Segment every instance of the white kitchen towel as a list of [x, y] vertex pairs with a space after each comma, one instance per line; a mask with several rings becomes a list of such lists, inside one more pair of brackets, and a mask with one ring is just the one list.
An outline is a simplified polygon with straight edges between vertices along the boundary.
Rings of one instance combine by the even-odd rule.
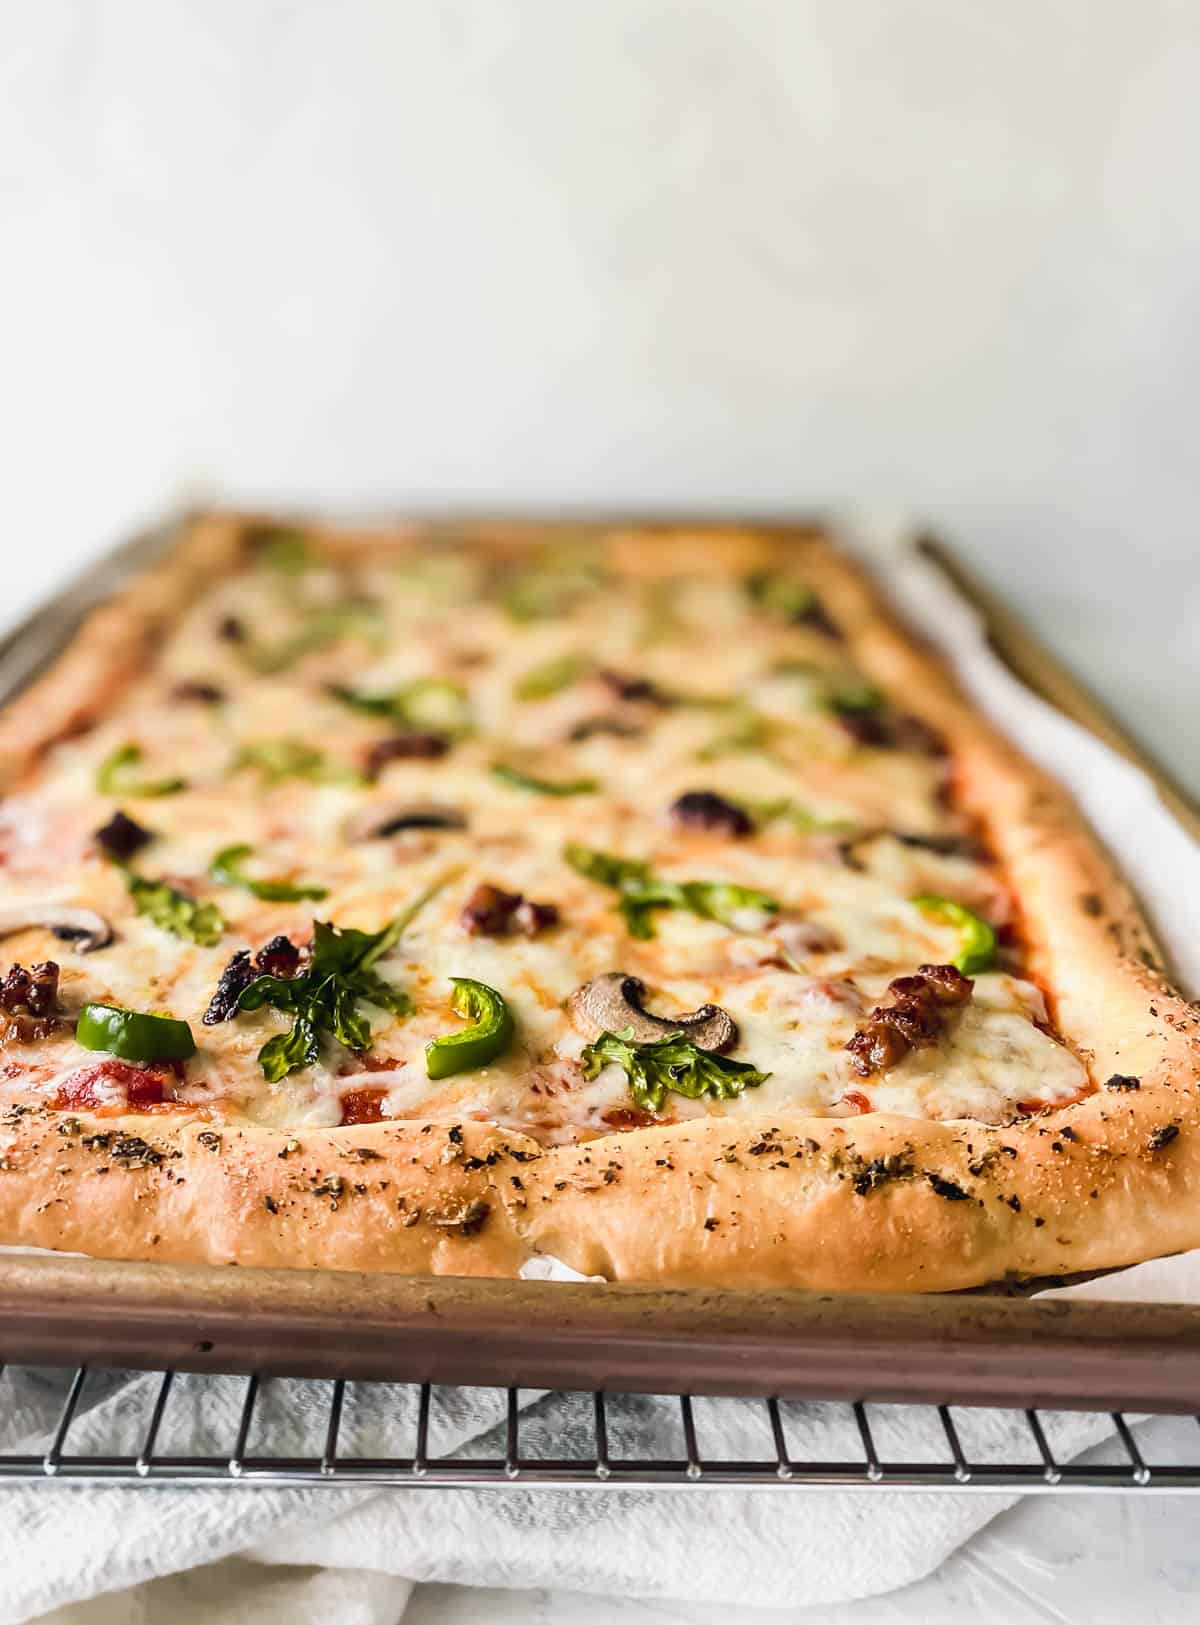
[[[0, 1625], [24, 1620], [74, 1600], [136, 1587], [104, 1609], [104, 1625], [167, 1617], [235, 1619], [241, 1625], [293, 1625], [310, 1617], [389, 1625], [403, 1613], [411, 1581], [432, 1579], [514, 1587], [535, 1586], [799, 1613], [810, 1604], [861, 1597], [899, 1587], [924, 1575], [1010, 1501], [1003, 1496], [727, 1490], [471, 1491], [286, 1488], [138, 1489], [38, 1486], [0, 1490], [0, 1517], [12, 1532], [0, 1585]], [[896, 546], [893, 530], [871, 538], [910, 617], [945, 649], [979, 702], [1035, 757], [1068, 782], [1143, 894], [1185, 984], [1200, 987], [1200, 852], [1164, 811], [1144, 777], [1024, 690], [988, 653], [972, 614], [925, 561]], [[173, 1393], [159, 1450], [231, 1452], [244, 1390], [241, 1380], [182, 1377]], [[137, 1449], [157, 1379], [140, 1375], [117, 1383], [82, 1410], [68, 1441], [74, 1451]], [[341, 1446], [348, 1455], [413, 1451], [412, 1393], [366, 1387], [349, 1390]], [[318, 1455], [327, 1384], [266, 1383], [259, 1407], [272, 1452]], [[433, 1418], [432, 1449], [496, 1454], [501, 1450], [502, 1397], [488, 1391], [451, 1390]], [[612, 1407], [612, 1450], [681, 1456], [677, 1406], [663, 1399], [632, 1398]], [[586, 1456], [593, 1449], [588, 1412], [569, 1396], [541, 1396], [523, 1414], [523, 1449]], [[699, 1401], [696, 1410], [702, 1455], [770, 1455], [761, 1405]], [[10, 1449], [18, 1439], [47, 1442], [60, 1395], [42, 1378], [15, 1372], [0, 1387], [0, 1437]], [[786, 1406], [792, 1456], [861, 1458], [852, 1418], [843, 1406]], [[873, 1407], [877, 1443], [885, 1460], [945, 1459], [946, 1447], [930, 1412]], [[1197, 1260], [1190, 1254], [1072, 1291], [1113, 1296], [1140, 1275], [1139, 1295], [1196, 1299]], [[1028, 1455], [1031, 1441], [1019, 1415], [971, 1412], [968, 1455], [981, 1461]], [[1093, 1444], [1107, 1432], [1102, 1417], [1062, 1415], [1049, 1420], [1052, 1447], [1063, 1459]], [[231, 1599], [229, 1554], [263, 1565], [319, 1565], [319, 1571], [246, 1587]], [[213, 1564], [211, 1613], [194, 1582], [142, 1588], [140, 1582]], [[88, 1611], [71, 1610], [71, 1625], [83, 1625]]]

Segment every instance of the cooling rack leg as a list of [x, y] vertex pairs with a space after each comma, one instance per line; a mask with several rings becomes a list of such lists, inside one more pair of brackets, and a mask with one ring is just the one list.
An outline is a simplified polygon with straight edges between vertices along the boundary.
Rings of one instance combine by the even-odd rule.
[[1045, 1481], [1049, 1484], [1058, 1484], [1061, 1480], [1061, 1471], [1050, 1449], [1039, 1417], [1035, 1409], [1028, 1409], [1025, 1413], [1026, 1420], [1034, 1439], [1043, 1463]]
[[141, 1450], [135, 1464], [135, 1469], [139, 1476], [146, 1477], [150, 1471], [157, 1438], [173, 1382], [174, 1374], [173, 1370], [167, 1370], [163, 1374], [156, 1396], [150, 1420]]
[[957, 1429], [948, 1406], [943, 1404], [938, 1407], [938, 1414], [953, 1456], [954, 1466], [954, 1476], [957, 1482], [965, 1484], [970, 1481], [971, 1473], [962, 1448]]
[[609, 1456], [606, 1401], [603, 1391], [596, 1391], [593, 1396], [594, 1406], [594, 1426], [596, 1445], [595, 1474], [597, 1478], [604, 1480], [610, 1478], [612, 1471]]
[[431, 1384], [425, 1382], [420, 1386], [416, 1446], [412, 1469], [415, 1476], [424, 1476], [428, 1469], [428, 1439], [431, 1393]]
[[699, 1458], [693, 1411], [692, 1399], [690, 1395], [684, 1394], [679, 1396], [679, 1400], [686, 1447], [687, 1463], [686, 1471], [688, 1479], [695, 1480], [700, 1479], [703, 1470]]
[[883, 1469], [877, 1453], [865, 1407], [862, 1402], [854, 1402], [853, 1411], [867, 1462], [867, 1478], [872, 1482], [879, 1482], [883, 1477]]
[[777, 1462], [777, 1471], [780, 1478], [785, 1480], [793, 1477], [778, 1399], [770, 1397], [766, 1402]]
[[234, 1477], [239, 1477], [243, 1470], [245, 1454], [260, 1380], [257, 1374], [249, 1376], [242, 1408], [234, 1451], [228, 1462], [228, 1473]]
[[328, 1476], [334, 1472], [336, 1465], [337, 1450], [345, 1386], [344, 1379], [335, 1379], [330, 1399], [329, 1413], [324, 1447], [319, 1470], [323, 1476]]
[[1123, 1446], [1130, 1460], [1132, 1468], [1132, 1478], [1135, 1485], [1141, 1487], [1150, 1484], [1152, 1474], [1142, 1456], [1124, 1416], [1121, 1412], [1112, 1412], [1112, 1418]]
[[519, 1474], [519, 1390], [515, 1388], [508, 1388], [507, 1394], [506, 1437], [504, 1471], [507, 1479], [515, 1479]]
[[61, 1464], [62, 1454], [68, 1430], [74, 1417], [87, 1375], [87, 1366], [80, 1366], [76, 1370], [60, 1416], [52, 1443], [43, 1460], [43, 1473], [48, 1477], [56, 1475]]

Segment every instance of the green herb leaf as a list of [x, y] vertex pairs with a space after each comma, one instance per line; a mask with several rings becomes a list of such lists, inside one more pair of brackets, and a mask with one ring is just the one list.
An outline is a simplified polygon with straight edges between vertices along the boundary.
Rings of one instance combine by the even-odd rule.
[[375, 694], [361, 693], [344, 685], [331, 685], [329, 692], [343, 704], [367, 715], [385, 719], [401, 727], [435, 731], [454, 737], [462, 737], [471, 731], [472, 726], [466, 689], [450, 679], [428, 677], [416, 679], [391, 692]]
[[753, 573], [745, 579], [745, 589], [752, 603], [767, 612], [791, 621], [799, 621], [813, 609], [816, 599], [812, 589], [804, 582], [794, 577], [762, 571]]
[[141, 747], [135, 743], [126, 743], [114, 749], [98, 768], [96, 776], [96, 787], [102, 794], [123, 797], [162, 797], [184, 790], [187, 781], [179, 776], [150, 780], [139, 778], [136, 770], [144, 757]]
[[275, 675], [289, 668], [306, 655], [329, 647], [347, 637], [357, 635], [377, 644], [383, 639], [384, 629], [377, 606], [349, 602], [307, 612], [297, 630], [272, 643], [262, 642], [245, 644], [239, 649], [244, 663], [258, 675]]
[[696, 759], [702, 761], [712, 761], [730, 754], [764, 751], [770, 744], [776, 731], [776, 723], [760, 713], [749, 708], [745, 708], [740, 718], [707, 745], [696, 752]]
[[540, 557], [510, 574], [501, 596], [501, 605], [508, 615], [519, 623], [556, 618], [567, 614], [604, 581], [605, 572], [594, 550], [587, 547], [580, 548], [568, 544], [544, 551]]
[[290, 1031], [274, 1035], [260, 1049], [258, 1059], [268, 1080], [274, 1082], [291, 1072], [315, 1063], [319, 1055], [320, 1035], [325, 1032], [355, 1053], [367, 1049], [373, 1036], [369, 1019], [358, 1007], [360, 1000], [401, 1016], [410, 1013], [414, 1005], [403, 990], [386, 981], [371, 967], [392, 948], [424, 905], [453, 878], [453, 872], [442, 877], [377, 933], [338, 927], [329, 922], [314, 921], [312, 947], [306, 969], [292, 979], [268, 975], [257, 976], [240, 994], [239, 1008], [250, 1012], [268, 1005], [294, 1018]]
[[869, 712], [879, 710], [884, 706], [886, 697], [876, 685], [864, 678], [848, 682], [830, 690], [826, 702], [829, 708], [838, 712]]
[[691, 1098], [733, 1099], [748, 1087], [760, 1086], [770, 1075], [749, 1063], [737, 1061], [699, 1049], [679, 1032], [645, 1043], [631, 1042], [631, 1028], [621, 1033], [605, 1032], [580, 1054], [585, 1077], [591, 1081], [606, 1064], [617, 1064], [626, 1074], [632, 1099], [643, 1111], [660, 1112], [669, 1091]]
[[666, 697], [672, 705], [686, 709], [717, 712], [739, 711], [745, 708], [745, 702], [741, 697], [734, 695], [709, 694], [686, 691], [670, 690]]
[[828, 817], [814, 813], [787, 798], [750, 802], [744, 804], [756, 819], [763, 824], [786, 820], [804, 833], [852, 834], [857, 828], [853, 821], [838, 817]]
[[737, 931], [737, 914], [747, 910], [775, 913], [781, 905], [765, 893], [729, 882], [678, 882], [654, 876], [647, 864], [623, 859], [571, 843], [564, 850], [565, 861], [582, 876], [618, 891], [618, 906], [630, 935], [642, 941], [654, 938], [653, 912], [661, 908], [682, 909]]
[[126, 870], [127, 885], [137, 913], [146, 917], [163, 930], [203, 946], [212, 946], [220, 939], [225, 927], [224, 918], [213, 902], [200, 902], [163, 881], [154, 881]]
[[527, 671], [514, 685], [513, 692], [516, 699], [523, 701], [536, 701], [550, 697], [571, 686], [581, 679], [590, 668], [591, 662], [578, 653], [569, 653], [543, 663]]
[[317, 1026], [308, 1013], [299, 1015], [290, 1030], [275, 1034], [260, 1048], [257, 1058], [268, 1082], [275, 1083], [293, 1071], [315, 1064], [319, 1057], [319, 1038]]
[[310, 541], [302, 530], [284, 526], [265, 526], [254, 532], [250, 539], [254, 547], [256, 561], [287, 576], [297, 576], [312, 568], [317, 562]]
[[533, 775], [507, 763], [492, 763], [490, 770], [493, 777], [513, 788], [532, 793], [555, 797], [566, 797], [597, 792], [600, 783], [592, 778], [579, 778], [562, 781], [551, 781]]
[[300, 778], [316, 784], [356, 784], [364, 782], [361, 775], [351, 768], [327, 762], [322, 752], [304, 742], [284, 738], [248, 742], [240, 746], [229, 771], [233, 773], [249, 768], [257, 772], [266, 786], [273, 786], [290, 778]]
[[639, 940], [651, 940], [655, 935], [653, 911], [663, 908], [689, 908], [684, 888], [678, 883], [651, 878], [643, 886], [623, 888], [618, 906], [630, 935]]
[[768, 570], [756, 570], [745, 579], [746, 595], [754, 605], [787, 621], [802, 621], [816, 609], [816, 594], [807, 582], [803, 582], [793, 575], [777, 575]]
[[755, 889], [728, 882], [685, 882], [681, 888], [686, 905], [694, 914], [737, 930], [737, 915], [745, 913], [777, 913], [780, 905], [775, 899]]
[[574, 843], [568, 843], [563, 854], [565, 861], [579, 874], [600, 884], [616, 888], [637, 887], [648, 883], [651, 875], [648, 865], [642, 862], [623, 859]]
[[823, 669], [820, 664], [810, 659], [789, 656], [778, 659], [771, 664], [769, 673], [773, 676], [787, 678], [811, 678], [823, 676]]
[[328, 895], [326, 887], [311, 885], [298, 885], [283, 881], [266, 879], [256, 880], [244, 873], [244, 864], [253, 854], [253, 848], [249, 844], [241, 843], [225, 847], [215, 855], [210, 865], [210, 875], [220, 883], [242, 888], [263, 901], [289, 902], [304, 900], [322, 900]]
[[575, 871], [591, 881], [617, 890], [620, 895], [618, 906], [631, 935], [642, 940], [652, 938], [654, 933], [651, 915], [654, 908], [680, 906], [683, 897], [678, 887], [656, 881], [648, 865], [642, 862], [623, 859], [574, 843], [568, 843], [563, 852], [564, 859]]
[[373, 971], [360, 967], [355, 979], [361, 991], [361, 996], [379, 1007], [397, 1015], [410, 1014], [413, 1008], [412, 1001], [406, 993], [385, 981]]
[[642, 647], [649, 647], [666, 642], [679, 641], [691, 635], [692, 627], [680, 613], [678, 601], [682, 583], [679, 578], [665, 578], [647, 582], [642, 590], [640, 643]]
[[447, 606], [467, 603], [479, 594], [480, 561], [459, 551], [448, 549], [434, 554], [421, 554], [401, 559], [394, 568], [401, 589], [410, 594], [423, 597], [435, 606]]

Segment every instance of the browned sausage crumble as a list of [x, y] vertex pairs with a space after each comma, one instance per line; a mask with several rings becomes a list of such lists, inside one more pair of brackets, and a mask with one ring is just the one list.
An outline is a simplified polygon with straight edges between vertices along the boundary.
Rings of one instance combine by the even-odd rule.
[[975, 984], [950, 964], [932, 965], [921, 965], [917, 974], [897, 977], [888, 984], [889, 1004], [875, 1007], [867, 1021], [846, 1044], [854, 1069], [865, 1078], [896, 1065], [911, 1049], [936, 1043], [950, 1016], [969, 1001]]

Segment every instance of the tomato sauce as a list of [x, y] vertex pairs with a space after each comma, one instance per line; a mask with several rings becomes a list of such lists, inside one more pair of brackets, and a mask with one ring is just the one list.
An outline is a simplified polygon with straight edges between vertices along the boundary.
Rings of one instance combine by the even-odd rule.
[[384, 1117], [382, 1105], [387, 1093], [383, 1089], [364, 1087], [346, 1092], [341, 1096], [342, 1117], [341, 1122], [342, 1126], [357, 1124], [381, 1122]]
[[81, 1068], [60, 1082], [54, 1103], [57, 1110], [118, 1110], [145, 1111], [163, 1106], [168, 1100], [167, 1091], [178, 1072], [170, 1064], [154, 1068], [138, 1066], [115, 1058], [111, 1058]]

